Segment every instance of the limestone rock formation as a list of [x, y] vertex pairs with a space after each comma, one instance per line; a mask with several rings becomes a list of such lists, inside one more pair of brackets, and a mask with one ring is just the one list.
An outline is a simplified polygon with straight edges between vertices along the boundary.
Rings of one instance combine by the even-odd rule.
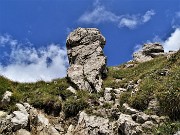
[[73, 131], [71, 128], [71, 132], [66, 135], [94, 135], [100, 134], [107, 135], [113, 135], [115, 134], [113, 130], [114, 125], [115, 127], [114, 123], [109, 121], [109, 119], [106, 119], [102, 117], [94, 116], [96, 115], [90, 116], [88, 116], [85, 112], [81, 112], [79, 118], [77, 126], [76, 126]]
[[12, 94], [12, 92], [8, 91], [7, 90], [4, 94], [0, 103], [2, 105], [6, 105], [10, 102]]
[[91, 92], [96, 91], [101, 91], [102, 79], [105, 76], [107, 71], [106, 66], [106, 57], [104, 56], [103, 49], [106, 42], [104, 37], [102, 35], [98, 29], [94, 28], [77, 28], [77, 29], [70, 33], [70, 35], [68, 36], [66, 44], [67, 48], [68, 55], [69, 61], [70, 66], [67, 73], [67, 77], [69, 78], [70, 82], [74, 84], [74, 85], [77, 89], [88, 90]]
[[143, 62], [148, 61], [160, 55], [164, 55], [164, 50], [162, 45], [158, 43], [151, 43], [149, 44], [144, 44], [144, 45], [140, 51], [133, 54], [134, 61]]

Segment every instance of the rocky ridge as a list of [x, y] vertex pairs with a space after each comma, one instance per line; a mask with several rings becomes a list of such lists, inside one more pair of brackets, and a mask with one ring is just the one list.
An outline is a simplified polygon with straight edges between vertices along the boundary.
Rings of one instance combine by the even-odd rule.
[[[156, 115], [148, 115], [142, 112], [132, 108], [128, 104], [124, 103], [123, 106], [124, 112], [122, 112], [118, 109], [119, 103], [115, 102], [118, 98], [112, 99], [112, 95], [106, 96], [111, 92], [117, 96], [117, 97], [124, 92], [128, 90], [123, 88], [115, 89], [109, 88], [105, 88], [105, 92], [103, 97], [100, 97], [99, 104], [100, 105], [99, 109], [94, 109], [93, 114], [89, 114], [83, 110], [79, 114], [77, 124], [70, 124], [67, 129], [60, 123], [64, 123], [65, 120], [62, 115], [55, 118], [55, 121], [49, 120], [47, 115], [43, 112], [33, 107], [27, 103], [22, 103], [24, 104], [18, 103], [16, 105], [18, 110], [10, 114], [4, 113], [1, 112], [0, 119], [0, 133], [4, 135], [8, 135], [15, 134], [20, 135], [24, 133], [28, 134], [37, 135], [85, 135], [83, 134], [90, 135], [102, 134], [109, 135], [116, 135], [120, 134], [133, 135], [137, 135], [141, 134], [146, 135], [149, 133], [143, 131], [144, 129], [149, 130], [153, 127], [169, 119], [166, 117], [160, 117]], [[102, 107], [107, 103], [112, 105], [112, 108], [108, 108]], [[54, 122], [57, 121], [59, 122]]]

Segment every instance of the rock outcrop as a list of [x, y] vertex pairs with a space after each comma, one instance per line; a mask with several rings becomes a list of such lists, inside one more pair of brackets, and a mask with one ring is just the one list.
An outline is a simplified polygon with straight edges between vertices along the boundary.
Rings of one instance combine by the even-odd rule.
[[8, 91], [7, 90], [4, 94], [0, 103], [1, 106], [3, 106], [7, 105], [10, 101], [12, 94], [12, 92]]
[[95, 135], [99, 134], [108, 135], [113, 135], [114, 133], [113, 129], [114, 125], [113, 125], [114, 123], [109, 121], [109, 119], [107, 119], [93, 115], [92, 116], [88, 116], [85, 112], [81, 112], [79, 118], [77, 126], [72, 130], [71, 128], [71, 131], [66, 135]]
[[99, 91], [101, 90], [102, 82], [102, 78], [106, 76], [107, 71], [106, 66], [106, 57], [105, 57], [103, 52], [103, 48], [106, 42], [104, 37], [102, 35], [98, 29], [94, 28], [77, 28], [77, 29], [70, 33], [70, 35], [68, 36], [66, 44], [67, 48], [68, 55], [70, 67], [69, 67], [67, 72], [67, 76], [72, 84], [77, 88], [75, 89], [87, 90], [91, 92], [95, 91]]
[[134, 61], [141, 62], [143, 62], [151, 60], [156, 57], [160, 55], [164, 55], [164, 49], [162, 45], [158, 43], [151, 43], [149, 44], [144, 44], [144, 45], [140, 51], [133, 54]]

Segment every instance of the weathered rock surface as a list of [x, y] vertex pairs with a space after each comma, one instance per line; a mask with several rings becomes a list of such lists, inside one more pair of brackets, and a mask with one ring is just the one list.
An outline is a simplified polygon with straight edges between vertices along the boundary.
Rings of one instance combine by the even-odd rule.
[[174, 134], [175, 135], [180, 135], [180, 131], [179, 131]]
[[5, 105], [9, 103], [10, 101], [11, 95], [12, 97], [12, 92], [8, 91], [6, 91], [3, 96], [0, 104], [3, 105]]
[[71, 128], [71, 133], [69, 131], [69, 135], [72, 134], [81, 135], [95, 135], [99, 134], [108, 135], [114, 135], [113, 127], [114, 127], [112, 122], [109, 121], [109, 119], [106, 119], [102, 117], [94, 116], [96, 115], [88, 116], [85, 112], [81, 112], [79, 118], [77, 126], [76, 126], [73, 131]]
[[17, 131], [16, 134], [17, 135], [30, 135], [32, 134], [28, 131], [24, 129], [21, 129]]
[[[51, 123], [50, 125], [49, 119], [45, 117], [45, 115], [34, 108], [27, 103], [21, 104], [17, 103], [16, 105], [18, 109], [18, 111], [14, 111], [12, 114], [8, 115], [3, 115], [3, 117], [0, 117], [0, 134], [5, 135], [11, 135], [15, 133], [15, 134], [20, 135], [31, 135], [29, 134], [38, 135], [60, 135], [58, 131], [56, 129]], [[32, 132], [30, 132], [26, 130], [30, 130]]]
[[145, 44], [140, 51], [133, 54], [134, 61], [141, 62], [143, 62], [151, 60], [156, 57], [160, 55], [164, 55], [164, 50], [162, 45], [158, 43], [152, 43], [148, 44]]
[[25, 128], [27, 126], [28, 122], [28, 117], [29, 115], [25, 108], [22, 104], [18, 104], [17, 102], [16, 106], [18, 107], [19, 111], [14, 111], [13, 113], [13, 117], [11, 119], [12, 126], [14, 129], [15, 130], [22, 128]]
[[118, 120], [119, 130], [120, 134], [131, 135], [137, 135], [142, 134], [142, 130], [140, 124], [139, 124], [134, 121], [133, 120], [131, 116], [130, 115], [122, 114], [121, 114]]
[[107, 70], [106, 67], [106, 58], [103, 53], [103, 49], [106, 41], [98, 29], [94, 28], [77, 28], [77, 29], [70, 33], [70, 35], [68, 36], [66, 44], [67, 48], [68, 55], [69, 61], [70, 66], [67, 72], [67, 76], [72, 83], [74, 84], [77, 89], [88, 90], [91, 92], [94, 91], [100, 91], [101, 89], [102, 83], [102, 79], [106, 74]]

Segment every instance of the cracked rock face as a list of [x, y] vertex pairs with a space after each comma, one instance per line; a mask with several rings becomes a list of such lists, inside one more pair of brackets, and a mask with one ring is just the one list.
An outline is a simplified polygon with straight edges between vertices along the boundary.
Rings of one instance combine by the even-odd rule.
[[133, 54], [133, 56], [134, 60], [139, 62], [143, 62], [151, 60], [156, 57], [160, 55], [164, 55], [164, 49], [162, 45], [158, 43], [151, 43], [149, 44], [145, 44], [140, 51]]
[[77, 89], [86, 90], [90, 91], [91, 92], [96, 91], [100, 91], [101, 90], [102, 82], [102, 78], [106, 76], [107, 71], [106, 66], [106, 58], [103, 53], [103, 48], [105, 44], [105, 39], [101, 34], [99, 30], [95, 28], [77, 28], [77, 29], [70, 33], [70, 35], [68, 36], [66, 44], [67, 48], [68, 55], [69, 61], [70, 66], [67, 72], [67, 76]]

